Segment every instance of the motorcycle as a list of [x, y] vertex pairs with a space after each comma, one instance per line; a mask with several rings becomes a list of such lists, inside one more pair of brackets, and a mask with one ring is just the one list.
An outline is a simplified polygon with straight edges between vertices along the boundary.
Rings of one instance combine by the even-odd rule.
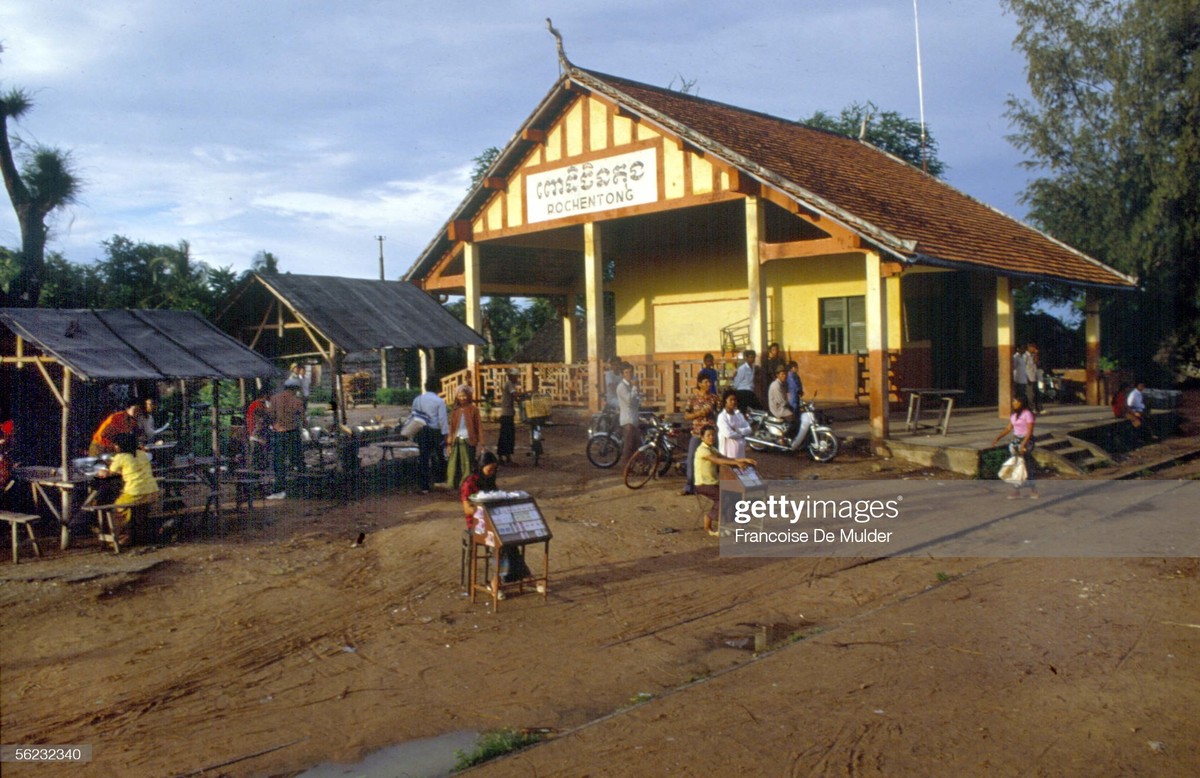
[[748, 412], [747, 419], [751, 426], [751, 434], [746, 436], [746, 444], [755, 451], [797, 452], [806, 447], [811, 457], [817, 462], [828, 462], [836, 456], [839, 450], [839, 441], [822, 414], [817, 411], [813, 401], [799, 400], [800, 426], [794, 437], [788, 438], [789, 421], [771, 415], [764, 411], [752, 410]]
[[595, 468], [612, 468], [620, 458], [622, 447], [621, 429], [618, 422], [618, 414], [615, 409], [607, 408], [605, 410], [593, 416], [588, 429], [588, 441], [586, 447], [586, 454], [589, 461]]

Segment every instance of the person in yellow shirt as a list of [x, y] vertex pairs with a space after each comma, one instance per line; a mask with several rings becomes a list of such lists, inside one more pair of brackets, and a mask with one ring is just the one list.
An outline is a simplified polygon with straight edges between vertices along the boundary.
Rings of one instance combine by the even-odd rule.
[[695, 492], [713, 501], [705, 520], [705, 529], [711, 537], [719, 535], [714, 523], [719, 519], [720, 494], [719, 465], [738, 467], [755, 466], [755, 460], [747, 458], [733, 458], [724, 456], [716, 449], [717, 435], [716, 428], [711, 424], [707, 424], [702, 427], [700, 434], [701, 443], [694, 456]]
[[[157, 499], [159, 491], [158, 484], [152, 473], [151, 462], [146, 452], [137, 448], [136, 436], [132, 433], [121, 433], [114, 436], [117, 452], [106, 468], [97, 473], [102, 477], [121, 476], [123, 484], [121, 493], [113, 503], [117, 505], [137, 505], [149, 503]], [[126, 509], [118, 512], [119, 525], [118, 531], [127, 541], [132, 529], [130, 525], [132, 510]]]

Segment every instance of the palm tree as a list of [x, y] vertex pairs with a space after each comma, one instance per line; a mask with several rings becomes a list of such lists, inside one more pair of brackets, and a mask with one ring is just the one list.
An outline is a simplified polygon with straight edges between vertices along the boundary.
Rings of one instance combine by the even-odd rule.
[[75, 201], [81, 186], [69, 152], [39, 144], [30, 147], [19, 172], [9, 139], [8, 119], [18, 120], [32, 107], [33, 102], [24, 90], [14, 89], [0, 97], [0, 165], [8, 193], [16, 214], [22, 237], [21, 251], [17, 259], [18, 270], [7, 291], [0, 296], [0, 302], [9, 307], [32, 307], [37, 305], [45, 276], [45, 247], [48, 231], [46, 220], [50, 213]]

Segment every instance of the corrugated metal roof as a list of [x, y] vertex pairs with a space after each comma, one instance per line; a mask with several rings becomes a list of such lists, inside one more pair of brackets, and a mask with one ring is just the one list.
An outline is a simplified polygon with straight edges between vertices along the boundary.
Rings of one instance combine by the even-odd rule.
[[277, 366], [229, 336], [195, 312], [166, 310], [14, 309], [0, 309], [0, 320], [13, 332], [48, 356], [52, 356], [84, 380], [107, 379], [197, 379], [270, 378], [280, 373]]
[[362, 279], [287, 274], [257, 276], [258, 280], [288, 304], [302, 317], [339, 348], [346, 352], [371, 350], [383, 347], [402, 348], [433, 348], [487, 344], [483, 337], [457, 319], [428, 294], [410, 283]]

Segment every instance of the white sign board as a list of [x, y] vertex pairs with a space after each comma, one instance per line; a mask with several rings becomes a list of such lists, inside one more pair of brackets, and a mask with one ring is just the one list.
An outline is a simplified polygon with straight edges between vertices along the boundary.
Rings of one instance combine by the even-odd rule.
[[614, 156], [526, 175], [526, 198], [528, 223], [535, 223], [582, 214], [592, 213], [657, 202], [658, 196], [657, 154], [653, 147]]

